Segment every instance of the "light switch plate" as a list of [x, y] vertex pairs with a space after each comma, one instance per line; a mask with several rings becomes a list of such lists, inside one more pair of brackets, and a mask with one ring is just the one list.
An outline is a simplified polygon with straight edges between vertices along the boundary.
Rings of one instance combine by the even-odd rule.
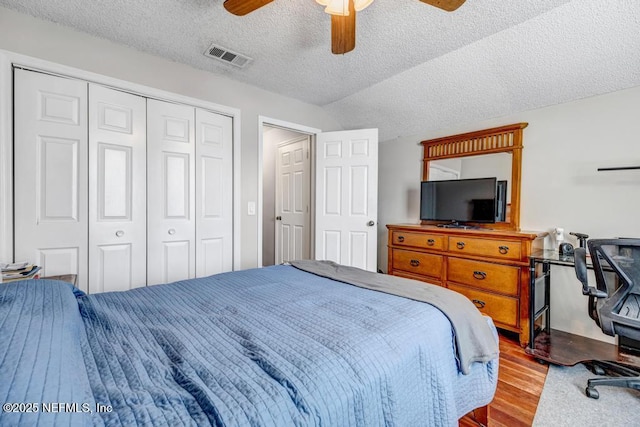
[[249, 201], [248, 203], [248, 207], [247, 211], [248, 215], [255, 215], [256, 213], [256, 203], [253, 201]]

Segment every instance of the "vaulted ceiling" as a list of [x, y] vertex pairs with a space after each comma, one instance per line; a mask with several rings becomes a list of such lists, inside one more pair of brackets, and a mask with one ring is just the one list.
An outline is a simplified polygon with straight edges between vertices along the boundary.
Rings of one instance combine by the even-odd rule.
[[[70, 0], [0, 0], [0, 5], [179, 62], [290, 97], [321, 106], [346, 128], [379, 127], [381, 141], [441, 129], [640, 85], [640, 2], [636, 0], [467, 0], [457, 11], [449, 13], [415, 0], [376, 0], [357, 15], [357, 40], [355, 50], [344, 55], [332, 55], [330, 45], [330, 18], [314, 0], [277, 0], [244, 17], [231, 16], [223, 7], [223, 0], [122, 0], [102, 1]], [[243, 69], [206, 58], [203, 54], [213, 42], [254, 59]]]

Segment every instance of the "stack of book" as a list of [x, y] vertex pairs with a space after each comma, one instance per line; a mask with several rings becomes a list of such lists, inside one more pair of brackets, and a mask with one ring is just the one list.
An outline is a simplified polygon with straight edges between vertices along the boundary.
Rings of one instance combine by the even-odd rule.
[[2, 281], [3, 283], [29, 279], [34, 279], [38, 278], [41, 267], [25, 262], [18, 262], [20, 263], [5, 264], [0, 262], [0, 268], [2, 276]]

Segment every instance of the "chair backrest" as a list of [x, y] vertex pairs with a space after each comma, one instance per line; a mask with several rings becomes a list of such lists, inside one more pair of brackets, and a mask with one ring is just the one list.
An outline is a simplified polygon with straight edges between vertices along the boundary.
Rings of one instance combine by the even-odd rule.
[[601, 329], [608, 335], [615, 335], [640, 340], [640, 312], [637, 307], [640, 296], [640, 239], [632, 239], [621, 238], [617, 239], [593, 239], [587, 242], [593, 265], [597, 286], [594, 297], [603, 299], [597, 308], [597, 315]]

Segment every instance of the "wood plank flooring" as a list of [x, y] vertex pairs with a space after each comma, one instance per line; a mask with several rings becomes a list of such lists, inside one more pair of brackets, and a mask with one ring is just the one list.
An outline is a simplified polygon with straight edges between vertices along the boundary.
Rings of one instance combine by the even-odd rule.
[[[548, 371], [548, 366], [541, 364], [525, 353], [517, 341], [517, 335], [500, 332], [500, 361], [497, 390], [489, 409], [489, 427], [518, 427], [531, 426]], [[459, 427], [477, 427], [478, 425], [469, 415], [460, 420]]]

